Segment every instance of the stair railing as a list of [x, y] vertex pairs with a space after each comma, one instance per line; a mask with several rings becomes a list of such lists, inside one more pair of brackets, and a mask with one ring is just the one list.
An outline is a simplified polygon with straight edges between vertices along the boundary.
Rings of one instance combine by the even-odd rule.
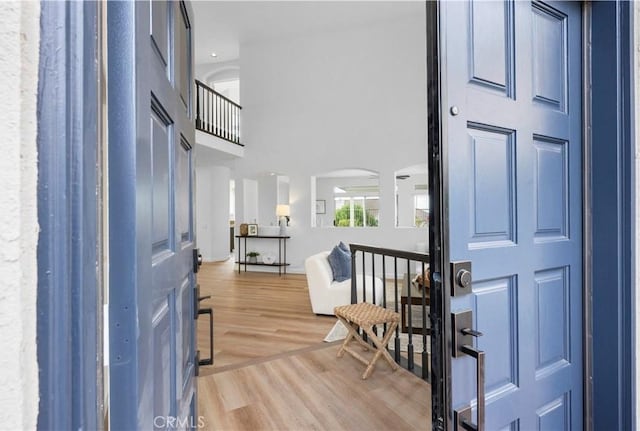
[[240, 141], [240, 123], [242, 107], [200, 81], [195, 79], [196, 87], [196, 129], [236, 144], [243, 146]]
[[[368, 302], [387, 308], [401, 315], [401, 322], [389, 344], [388, 348], [397, 363], [425, 380], [429, 379], [430, 362], [429, 355], [431, 327], [429, 311], [430, 303], [429, 254], [354, 244], [350, 244], [352, 273], [351, 282], [351, 303]], [[386, 332], [386, 325], [379, 330]], [[416, 343], [419, 349], [416, 353]], [[378, 289], [382, 289], [381, 295]]]

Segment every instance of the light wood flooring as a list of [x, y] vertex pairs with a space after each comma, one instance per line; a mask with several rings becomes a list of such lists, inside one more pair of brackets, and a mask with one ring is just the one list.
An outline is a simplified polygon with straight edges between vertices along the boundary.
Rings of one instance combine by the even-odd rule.
[[[317, 316], [311, 312], [305, 276], [288, 274], [280, 278], [277, 274], [249, 272], [238, 274], [232, 262], [204, 264], [197, 276], [202, 295], [213, 295], [202, 303], [203, 307], [214, 307], [215, 365], [202, 367], [198, 381], [199, 394], [198, 405], [206, 430], [405, 430], [430, 429], [430, 385], [403, 369], [393, 372], [383, 361], [379, 361], [373, 374], [365, 382], [360, 378], [365, 366], [347, 355], [339, 359], [335, 357], [340, 344], [321, 342], [337, 320], [332, 316]], [[202, 357], [208, 354], [208, 325], [204, 316], [198, 324], [198, 342]]]

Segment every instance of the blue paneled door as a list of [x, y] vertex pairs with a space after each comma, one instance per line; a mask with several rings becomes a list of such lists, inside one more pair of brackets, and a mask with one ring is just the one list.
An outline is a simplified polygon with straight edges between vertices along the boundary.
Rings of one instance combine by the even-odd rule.
[[[472, 1], [468, 2], [442, 2], [440, 11], [443, 82], [442, 92], [443, 138], [445, 147], [448, 189], [448, 210], [449, 256], [451, 261], [471, 261], [473, 282], [468, 292], [451, 298], [451, 311], [472, 310], [473, 327], [484, 334], [473, 343], [486, 354], [485, 376], [486, 430], [570, 430], [583, 429], [582, 284], [582, 139], [581, 2]], [[452, 409], [471, 405], [475, 422], [478, 403], [475, 359], [466, 355], [452, 360]]]
[[186, 429], [199, 425], [196, 415], [194, 288], [193, 151], [195, 133], [192, 108], [192, 39], [191, 10], [188, 4], [178, 1], [139, 1], [135, 2], [108, 2], [109, 127], [110, 319], [110, 400], [111, 428], [119, 430]]

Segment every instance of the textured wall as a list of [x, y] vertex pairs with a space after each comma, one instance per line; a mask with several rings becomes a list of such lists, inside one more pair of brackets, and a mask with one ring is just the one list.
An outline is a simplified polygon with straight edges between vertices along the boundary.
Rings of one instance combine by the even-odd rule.
[[0, 429], [14, 429], [27, 430], [36, 428], [38, 408], [38, 375], [36, 359], [36, 299], [37, 277], [36, 251], [38, 227], [37, 222], [36, 96], [37, 92], [39, 33], [39, 3], [34, 1], [16, 2], [0, 2], [0, 92], [1, 106], [0, 111], [0, 245], [0, 352]]

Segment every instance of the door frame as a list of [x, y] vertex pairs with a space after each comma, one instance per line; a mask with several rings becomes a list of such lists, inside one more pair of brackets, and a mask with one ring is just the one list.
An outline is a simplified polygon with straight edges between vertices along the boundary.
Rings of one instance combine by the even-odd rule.
[[38, 275], [36, 316], [39, 387], [38, 429], [103, 429], [103, 335], [102, 289], [101, 182], [102, 109], [100, 92], [101, 42], [102, 29], [101, 22], [102, 5], [97, 2], [41, 2], [39, 71], [37, 120], [38, 124], [38, 221], [40, 230], [37, 249], [37, 269]]
[[586, 310], [591, 319], [585, 322], [585, 358], [591, 358], [590, 368], [585, 368], [585, 395], [591, 395], [585, 401], [585, 412], [589, 411], [588, 429], [635, 429], [635, 317], [634, 259], [635, 253], [635, 161], [633, 39], [633, 3], [618, 0], [614, 2], [590, 2], [591, 16], [589, 36], [591, 66], [588, 70], [591, 86], [591, 112], [586, 127], [591, 129], [586, 151], [590, 158], [586, 170], [586, 190], [591, 200], [585, 212], [589, 216], [585, 228], [591, 243], [585, 254], [585, 267], [591, 269], [584, 274], [590, 282], [585, 286]]
[[[618, 0], [614, 2], [583, 2], [584, 126], [583, 192], [584, 228], [583, 263], [584, 291], [583, 299], [584, 407], [586, 430], [607, 428], [634, 429], [635, 377], [634, 367], [635, 337], [634, 245], [635, 237], [634, 99], [633, 42], [633, 4]], [[441, 103], [441, 90], [446, 87], [446, 60], [440, 56], [441, 39], [438, 2], [426, 2], [427, 26], [428, 140], [429, 190], [432, 211], [429, 234], [432, 275], [432, 364], [432, 430], [453, 429], [451, 385], [451, 344], [449, 251], [448, 212], [448, 155], [444, 108]], [[617, 71], [612, 77], [611, 67]]]

